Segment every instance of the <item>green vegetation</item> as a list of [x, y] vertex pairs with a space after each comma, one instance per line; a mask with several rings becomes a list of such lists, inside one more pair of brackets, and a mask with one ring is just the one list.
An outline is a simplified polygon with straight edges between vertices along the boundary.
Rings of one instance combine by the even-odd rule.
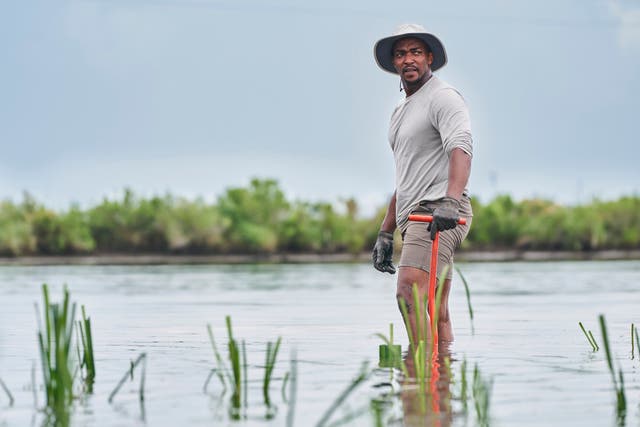
[[467, 281], [460, 268], [454, 265], [455, 270], [458, 274], [462, 281], [464, 285], [467, 304], [469, 315], [471, 326], [471, 331], [473, 336], [475, 334], [475, 330], [473, 321], [474, 317], [472, 304], [471, 303], [471, 299], [469, 286]]
[[[270, 394], [270, 384], [272, 377], [274, 367], [281, 342], [281, 337], [278, 338], [275, 344], [268, 342], [267, 346], [264, 377], [263, 380], [263, 394], [264, 402], [267, 407], [271, 407]], [[246, 380], [246, 374], [245, 377]]]
[[614, 366], [613, 368], [612, 356], [610, 348], [604, 315], [600, 314], [599, 317], [599, 321], [601, 329], [603, 343], [605, 350], [607, 364], [612, 378], [612, 382], [616, 392], [616, 412], [618, 425], [622, 426], [625, 425], [626, 409], [626, 398], [624, 386], [624, 380], [622, 370], [618, 368], [618, 379], [616, 379], [616, 374]]
[[[372, 372], [368, 367], [367, 361], [362, 364], [359, 374], [352, 380], [352, 381], [340, 394], [326, 411], [316, 425], [316, 427], [323, 427], [327, 425], [332, 416], [339, 407], [341, 407], [350, 394], [368, 379]], [[342, 424], [342, 421], [332, 423], [332, 425]], [[349, 420], [351, 420], [352, 415], [347, 414]]]
[[81, 362], [80, 367], [83, 371], [84, 375], [83, 376], [86, 388], [89, 393], [91, 393], [96, 374], [93, 346], [93, 341], [91, 329], [91, 321], [86, 315], [85, 307], [81, 306], [82, 320], [77, 322], [81, 341], [83, 349], [82, 354], [78, 357]]
[[73, 392], [75, 361], [72, 357], [72, 343], [76, 303], [70, 304], [69, 290], [65, 289], [62, 303], [50, 303], [48, 287], [45, 283], [42, 287], [43, 299], [43, 314], [44, 322], [39, 322], [38, 339], [43, 375], [47, 409], [59, 424], [68, 424], [70, 407], [73, 399]]
[[[217, 347], [211, 325], [207, 325], [208, 334], [214, 353], [217, 368], [212, 369], [205, 382], [204, 389], [205, 393], [210, 381], [214, 374], [218, 377], [223, 387], [221, 396], [225, 395], [227, 388], [227, 380], [232, 387], [231, 403], [229, 413], [231, 420], [247, 419], [248, 399], [248, 378], [245, 340], [241, 340], [241, 347], [234, 337], [230, 315], [225, 317], [228, 339], [228, 360], [231, 368], [227, 368], [226, 363]], [[271, 404], [270, 388], [277, 357], [282, 339], [279, 336], [275, 343], [267, 342], [266, 356], [262, 386], [263, 397], [267, 412], [264, 419], [270, 420], [275, 416], [277, 408]], [[290, 398], [295, 403], [295, 372], [292, 367]], [[288, 373], [283, 381], [282, 390], [283, 400], [287, 401], [284, 396], [285, 383], [290, 379]]]
[[476, 414], [476, 418], [477, 422], [480, 427], [485, 427], [489, 426], [490, 417], [489, 413], [491, 392], [492, 388], [492, 380], [488, 380], [484, 379], [476, 363], [474, 366], [472, 388], [472, 392]]
[[579, 326], [581, 329], [592, 348], [592, 349], [595, 353], [599, 348], [591, 331], [591, 329], [587, 332], [582, 323], [583, 322], [578, 322]]
[[146, 353], [142, 352], [135, 361], [130, 361], [129, 369], [125, 373], [108, 398], [108, 402], [112, 403], [115, 396], [119, 391], [126, 381], [127, 379], [134, 380], [134, 371], [136, 367], [142, 363], [141, 374], [140, 372], [139, 398], [140, 402], [144, 402], [144, 392], [146, 372]]
[[[87, 209], [74, 206], [64, 212], [57, 212], [45, 207], [26, 194], [19, 204], [9, 200], [0, 201], [0, 256], [96, 254], [110, 253], [213, 254], [334, 253], [358, 253], [371, 250], [386, 207], [382, 207], [375, 212], [360, 212], [355, 199], [343, 200], [336, 205], [325, 202], [292, 201], [287, 199], [275, 180], [253, 179], [247, 187], [229, 188], [211, 204], [201, 198], [189, 200], [171, 195], [142, 198], [126, 189], [121, 199], [105, 199], [99, 204]], [[473, 225], [463, 248], [471, 250], [515, 249], [546, 250], [567, 250], [640, 249], [640, 196], [627, 196], [614, 201], [594, 200], [588, 204], [576, 206], [563, 206], [548, 200], [536, 199], [516, 201], [505, 194], [485, 204], [473, 199], [474, 217]]]
[[0, 388], [2, 388], [6, 394], [9, 400], [9, 406], [13, 406], [14, 400], [14, 399], [8, 388], [2, 379], [0, 377]]
[[401, 346], [394, 344], [394, 340], [393, 323], [390, 323], [389, 328], [389, 338], [380, 333], [373, 334], [381, 339], [386, 343], [379, 346], [379, 367], [400, 367], [402, 361]]
[[[631, 325], [631, 331], [630, 335], [631, 341], [631, 357], [632, 361], [635, 357], [634, 334], [635, 327], [633, 323]], [[637, 335], [637, 330], [636, 333]]]

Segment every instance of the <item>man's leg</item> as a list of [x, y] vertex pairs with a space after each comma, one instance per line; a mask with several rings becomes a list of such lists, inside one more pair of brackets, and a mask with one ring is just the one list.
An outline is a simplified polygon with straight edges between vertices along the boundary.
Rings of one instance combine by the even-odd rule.
[[[404, 300], [409, 310], [409, 319], [414, 339], [417, 335], [415, 327], [415, 314], [417, 309], [421, 319], [427, 316], [427, 324], [431, 325], [425, 308], [415, 306], [412, 290], [413, 283], [417, 283], [419, 292], [420, 306], [424, 305], [423, 300], [428, 291], [429, 274], [432, 242], [425, 223], [409, 223], [403, 235], [403, 246], [399, 266], [399, 273], [397, 285], [397, 297]], [[440, 308], [438, 318], [438, 333], [440, 341], [453, 341], [452, 325], [448, 305], [448, 300], [450, 292], [454, 252], [467, 235], [473, 214], [469, 198], [464, 196], [462, 200], [460, 215], [467, 219], [467, 224], [440, 233], [440, 242], [438, 254], [438, 275], [443, 272], [448, 264], [450, 267], [443, 285]], [[430, 214], [438, 202], [433, 202], [429, 205], [412, 212], [420, 214]], [[426, 337], [430, 339], [431, 332], [428, 328]]]
[[[431, 337], [431, 329], [430, 331], [431, 320], [428, 316], [427, 309], [423, 303], [425, 296], [428, 291], [428, 273], [424, 270], [412, 267], [399, 267], [399, 271], [396, 296], [400, 305], [400, 298], [405, 302], [409, 319], [404, 319], [405, 324], [409, 323], [411, 330], [406, 333], [411, 333], [414, 342], [418, 342], [418, 330], [416, 324], [416, 312], [419, 313], [420, 326], [424, 331], [425, 319], [426, 315], [427, 330], [422, 332], [428, 341]], [[442, 285], [443, 287], [438, 318], [438, 333], [439, 341], [449, 342], [453, 341], [453, 335], [451, 321], [448, 306], [448, 299], [451, 286], [451, 279], [446, 279]], [[413, 285], [415, 282], [418, 286], [419, 306], [415, 307], [415, 300], [413, 294]]]
[[446, 279], [441, 286], [443, 286], [441, 298], [440, 308], [438, 316], [438, 337], [440, 342], [453, 342], [453, 333], [450, 315], [449, 314], [448, 301], [449, 293], [451, 286], [451, 279]]
[[[409, 325], [410, 330], [407, 330], [407, 334], [410, 334], [413, 342], [417, 343], [419, 338], [419, 328], [421, 328], [422, 334], [426, 333], [425, 340], [430, 339], [431, 333], [429, 326], [425, 332], [424, 330], [425, 319], [428, 325], [429, 319], [423, 302], [428, 290], [428, 277], [427, 272], [421, 269], [413, 267], [399, 267], [396, 296], [400, 308], [400, 300], [404, 301], [407, 311], [408, 319], [404, 318], [404, 314], [400, 309], [405, 325]], [[418, 290], [418, 305], [416, 308], [413, 292], [413, 283], [417, 284]], [[419, 324], [416, 324], [416, 313], [419, 313]]]

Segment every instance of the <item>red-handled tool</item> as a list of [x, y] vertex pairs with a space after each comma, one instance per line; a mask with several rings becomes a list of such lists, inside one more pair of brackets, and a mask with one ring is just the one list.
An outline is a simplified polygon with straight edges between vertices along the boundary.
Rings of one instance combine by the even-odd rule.
[[[438, 343], [438, 336], [437, 325], [434, 324], [435, 304], [435, 296], [437, 276], [438, 247], [439, 243], [439, 231], [436, 231], [435, 237], [432, 243], [432, 247], [430, 265], [430, 270], [428, 296], [428, 311], [430, 318], [434, 348], [437, 349]], [[424, 215], [412, 214], [408, 216], [410, 221], [423, 222], [431, 223], [433, 220], [433, 215]], [[458, 218], [458, 225], [466, 225], [466, 218]]]

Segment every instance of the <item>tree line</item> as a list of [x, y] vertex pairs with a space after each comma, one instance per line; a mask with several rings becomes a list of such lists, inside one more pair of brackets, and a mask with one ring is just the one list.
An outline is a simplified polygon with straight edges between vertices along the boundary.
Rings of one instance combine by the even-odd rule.
[[[351, 253], [367, 252], [373, 247], [386, 206], [368, 214], [359, 212], [355, 199], [346, 199], [337, 204], [288, 200], [275, 180], [253, 179], [247, 187], [229, 188], [211, 204], [201, 199], [190, 200], [168, 194], [147, 198], [137, 196], [128, 189], [120, 199], [105, 199], [99, 204], [87, 209], [74, 206], [62, 212], [51, 210], [26, 194], [19, 204], [9, 200], [0, 201], [0, 256], [132, 253], [189, 254]], [[507, 195], [501, 195], [485, 204], [473, 198], [474, 217], [470, 233], [462, 249], [476, 250], [518, 249], [586, 251], [608, 249], [640, 249], [640, 196], [629, 196], [613, 201], [594, 200], [587, 204], [567, 207], [542, 198], [516, 201]]]

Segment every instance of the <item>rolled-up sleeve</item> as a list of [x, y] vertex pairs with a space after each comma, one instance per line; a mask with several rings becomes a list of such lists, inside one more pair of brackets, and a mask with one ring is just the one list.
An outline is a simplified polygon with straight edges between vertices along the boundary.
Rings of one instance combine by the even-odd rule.
[[461, 95], [453, 88], [443, 88], [435, 94], [430, 111], [432, 124], [439, 131], [442, 141], [444, 150], [449, 156], [455, 148], [460, 148], [470, 156], [473, 154], [473, 147], [469, 113], [465, 102]]

